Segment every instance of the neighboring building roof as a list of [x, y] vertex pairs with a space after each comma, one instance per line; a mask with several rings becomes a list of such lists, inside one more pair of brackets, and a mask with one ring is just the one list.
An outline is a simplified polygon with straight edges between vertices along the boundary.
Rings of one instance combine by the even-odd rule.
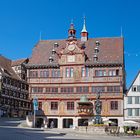
[[24, 58], [22, 59], [17, 60], [11, 62], [13, 63], [10, 65], [15, 66], [20, 65], [24, 63], [27, 63], [29, 59], [27, 58]]
[[128, 94], [128, 93], [133, 85], [134, 85], [134, 83], [140, 74], [140, 71], [139, 71], [136, 76], [129, 88], [126, 94], [127, 96]]
[[[97, 65], [97, 62], [94, 62], [93, 59], [94, 53], [94, 49], [96, 46], [95, 42], [98, 41], [100, 42], [98, 57], [98, 63], [110, 64], [113, 63], [122, 64], [124, 63], [123, 57], [124, 59], [123, 48], [123, 38], [121, 37], [113, 37], [111, 38], [98, 38], [88, 39], [86, 43], [85, 44], [86, 48], [85, 49], [85, 54], [86, 54], [88, 59], [87, 60], [85, 63], [86, 64], [90, 63], [94, 64], [96, 63]], [[66, 40], [41, 40], [43, 41], [39, 41], [35, 47], [34, 46], [32, 56], [30, 59], [28, 64], [31, 65], [45, 65], [49, 64], [49, 57], [52, 56], [52, 52], [51, 52], [54, 47], [54, 43], [56, 43], [57, 42], [59, 46], [55, 48], [56, 52], [58, 52], [53, 56], [54, 60], [53, 63], [58, 63], [58, 57], [57, 53], [66, 47]], [[82, 42], [79, 40], [77, 40], [79, 48], [80, 46], [81, 48]]]
[[14, 71], [11, 66], [12, 61], [11, 60], [6, 58], [2, 56], [0, 56], [0, 70], [2, 74], [3, 75], [16, 79], [20, 80], [19, 79], [19, 78]]

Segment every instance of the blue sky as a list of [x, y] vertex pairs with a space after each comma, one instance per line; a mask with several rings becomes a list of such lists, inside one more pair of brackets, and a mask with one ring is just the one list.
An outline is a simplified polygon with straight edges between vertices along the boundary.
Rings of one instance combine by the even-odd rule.
[[83, 14], [86, 14], [86, 19], [87, 29], [89, 33], [89, 38], [104, 37], [115, 37], [121, 35], [121, 26], [124, 38], [125, 57], [127, 88], [131, 84], [140, 68], [140, 7], [140, 0], [0, 0], [0, 54], [14, 60], [22, 58], [30, 57], [34, 46], [39, 40], [40, 30], [42, 34], [42, 39], [46, 40], [49, 39], [63, 39], [67, 38], [67, 31], [69, 27], [71, 19], [73, 19], [77, 33], [77, 37], [80, 37], [80, 32], [82, 28], [83, 20]]

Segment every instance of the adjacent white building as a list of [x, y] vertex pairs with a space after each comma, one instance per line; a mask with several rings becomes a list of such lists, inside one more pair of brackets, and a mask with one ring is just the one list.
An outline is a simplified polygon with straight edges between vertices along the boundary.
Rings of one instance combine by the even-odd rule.
[[124, 119], [127, 120], [131, 120], [140, 122], [140, 70], [139, 72], [131, 85], [127, 93], [124, 97]]

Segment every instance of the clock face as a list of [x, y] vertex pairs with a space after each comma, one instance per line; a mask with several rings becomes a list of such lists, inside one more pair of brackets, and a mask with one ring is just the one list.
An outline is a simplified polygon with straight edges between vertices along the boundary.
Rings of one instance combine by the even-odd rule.
[[73, 51], [75, 49], [75, 45], [74, 44], [70, 44], [68, 47], [69, 52], [70, 51]]

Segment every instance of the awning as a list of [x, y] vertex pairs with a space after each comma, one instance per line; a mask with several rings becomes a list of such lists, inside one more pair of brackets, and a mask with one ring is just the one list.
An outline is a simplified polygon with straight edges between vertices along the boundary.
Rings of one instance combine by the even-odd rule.
[[126, 126], [133, 126], [131, 127], [135, 126], [133, 127], [139, 127], [140, 125], [140, 123], [135, 121], [127, 120], [123, 122], [123, 125]]

